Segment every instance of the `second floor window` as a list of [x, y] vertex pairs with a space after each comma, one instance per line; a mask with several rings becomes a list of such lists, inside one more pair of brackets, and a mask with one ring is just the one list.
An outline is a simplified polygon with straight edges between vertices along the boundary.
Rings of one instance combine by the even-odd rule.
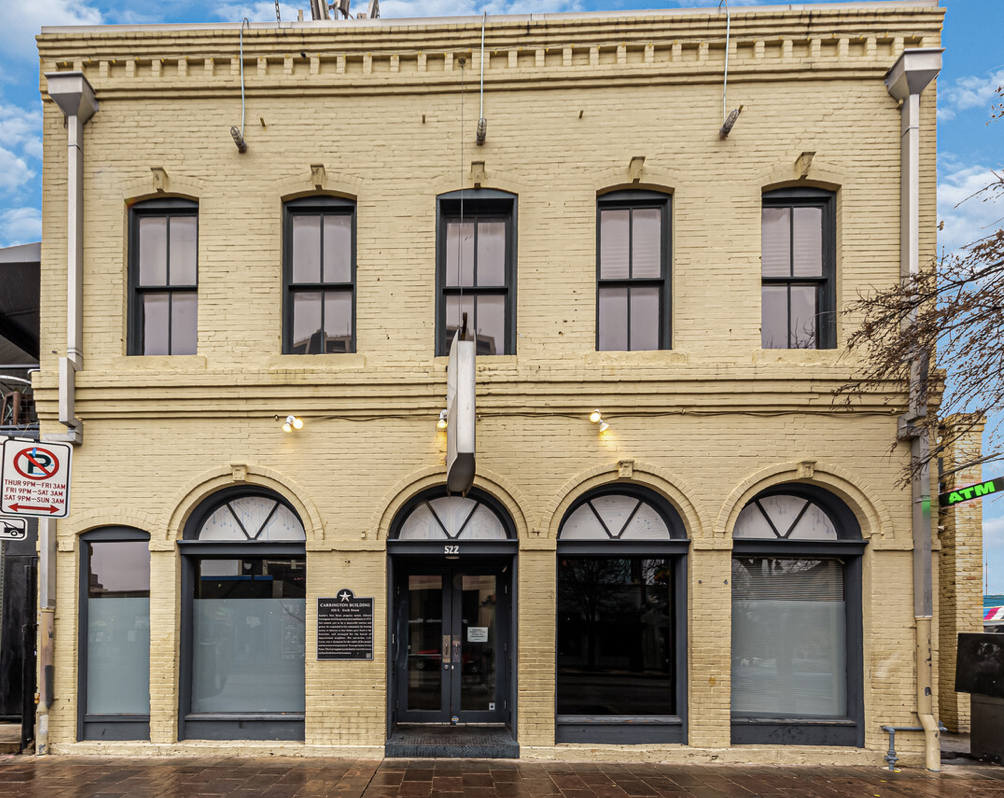
[[198, 206], [195, 201], [168, 199], [139, 203], [130, 209], [129, 266], [130, 294], [128, 352], [132, 355], [191, 355], [197, 352], [198, 284]]
[[323, 195], [286, 202], [284, 217], [284, 274], [283, 353], [290, 354], [350, 353], [355, 351], [355, 202]]
[[762, 209], [761, 263], [762, 273], [762, 349], [835, 348], [835, 246], [834, 195], [827, 191], [809, 188], [780, 190], [764, 194]]
[[598, 203], [597, 332], [597, 349], [620, 351], [670, 349], [669, 244], [669, 195], [647, 191], [625, 191], [601, 196]]
[[476, 354], [481, 355], [515, 354], [515, 195], [495, 190], [473, 189], [440, 196], [438, 200], [437, 257], [437, 355], [447, 355], [455, 333], [462, 326], [464, 313], [467, 317], [468, 340], [476, 340]]

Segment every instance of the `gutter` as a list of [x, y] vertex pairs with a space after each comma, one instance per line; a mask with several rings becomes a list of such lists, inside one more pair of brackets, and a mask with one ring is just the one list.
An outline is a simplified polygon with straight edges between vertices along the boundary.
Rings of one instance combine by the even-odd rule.
[[[933, 695], [933, 652], [931, 630], [933, 614], [932, 575], [932, 535], [928, 428], [917, 423], [927, 417], [926, 381], [931, 352], [915, 351], [910, 365], [909, 410], [899, 420], [898, 439], [911, 441], [911, 492], [912, 500], [914, 609], [916, 632], [917, 712], [924, 732], [926, 768], [931, 771], [940, 772], [940, 725], [934, 718]], [[906, 282], [919, 273], [920, 135], [920, 98], [923, 91], [939, 74], [942, 61], [943, 48], [906, 49], [884, 79], [891, 97], [901, 102], [901, 280]], [[915, 314], [906, 323], [911, 326], [915, 321]]]

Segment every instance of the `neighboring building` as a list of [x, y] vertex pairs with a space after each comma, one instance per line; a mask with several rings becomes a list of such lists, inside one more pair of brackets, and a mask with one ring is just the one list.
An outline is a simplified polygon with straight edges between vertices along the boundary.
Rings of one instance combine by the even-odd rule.
[[[938, 662], [923, 656], [933, 611], [917, 602], [932, 530], [911, 518], [911, 495], [897, 486], [910, 446], [895, 443], [907, 386], [895, 383], [845, 407], [832, 397], [856, 367], [844, 346], [856, 319], [839, 314], [858, 294], [935, 255], [935, 92], [933, 86], [943, 12], [932, 0], [732, 11], [627, 12], [488, 18], [483, 37], [485, 144], [477, 145], [482, 19], [44, 29], [39, 39], [45, 126], [41, 372], [34, 380], [43, 434], [76, 443], [70, 518], [40, 525], [55, 587], [40, 596], [54, 630], [54, 691], [43, 686], [40, 746], [55, 753], [474, 753], [528, 757], [880, 763], [888, 743], [882, 725], [931, 728], [897, 735], [899, 754], [916, 764], [935, 737], [928, 684], [938, 690]], [[465, 315], [477, 349], [477, 476], [467, 497], [445, 495], [443, 411], [449, 343]], [[723, 111], [742, 105], [742, 115], [722, 138]]]

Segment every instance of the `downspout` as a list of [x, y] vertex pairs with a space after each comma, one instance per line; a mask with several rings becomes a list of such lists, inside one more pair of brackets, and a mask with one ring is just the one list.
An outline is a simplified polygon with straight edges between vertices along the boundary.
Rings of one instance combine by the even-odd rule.
[[[66, 433], [46, 434], [43, 439], [78, 444], [82, 443], [82, 424], [75, 416], [75, 374], [83, 368], [82, 330], [83, 322], [83, 127], [98, 109], [98, 104], [88, 80], [80, 72], [46, 73], [48, 93], [65, 115], [68, 138], [67, 213], [67, 332], [66, 355], [59, 360], [59, 421], [68, 428]], [[36, 724], [36, 751], [38, 755], [48, 754], [49, 713], [54, 697], [54, 618], [56, 599], [56, 522], [52, 519], [39, 519], [39, 615], [38, 634], [39, 702]]]
[[[926, 768], [932, 771], [940, 771], [940, 740], [939, 725], [934, 716], [933, 695], [933, 652], [931, 632], [933, 613], [932, 570], [932, 539], [929, 458], [929, 430], [917, 423], [928, 416], [926, 384], [930, 353], [918, 351], [914, 353], [910, 366], [909, 411], [899, 418], [899, 438], [911, 443], [914, 611], [916, 632], [917, 712], [924, 734]], [[943, 50], [939, 48], [906, 49], [884, 79], [891, 97], [901, 102], [901, 278], [905, 283], [919, 273], [920, 137], [920, 94], [940, 72]], [[915, 323], [915, 314], [906, 324]]]

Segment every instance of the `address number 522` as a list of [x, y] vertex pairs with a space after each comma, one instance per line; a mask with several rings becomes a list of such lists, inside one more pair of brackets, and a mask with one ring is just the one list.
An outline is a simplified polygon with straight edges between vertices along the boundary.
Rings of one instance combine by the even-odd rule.
[[460, 551], [459, 545], [444, 545], [444, 555], [459, 555]]

